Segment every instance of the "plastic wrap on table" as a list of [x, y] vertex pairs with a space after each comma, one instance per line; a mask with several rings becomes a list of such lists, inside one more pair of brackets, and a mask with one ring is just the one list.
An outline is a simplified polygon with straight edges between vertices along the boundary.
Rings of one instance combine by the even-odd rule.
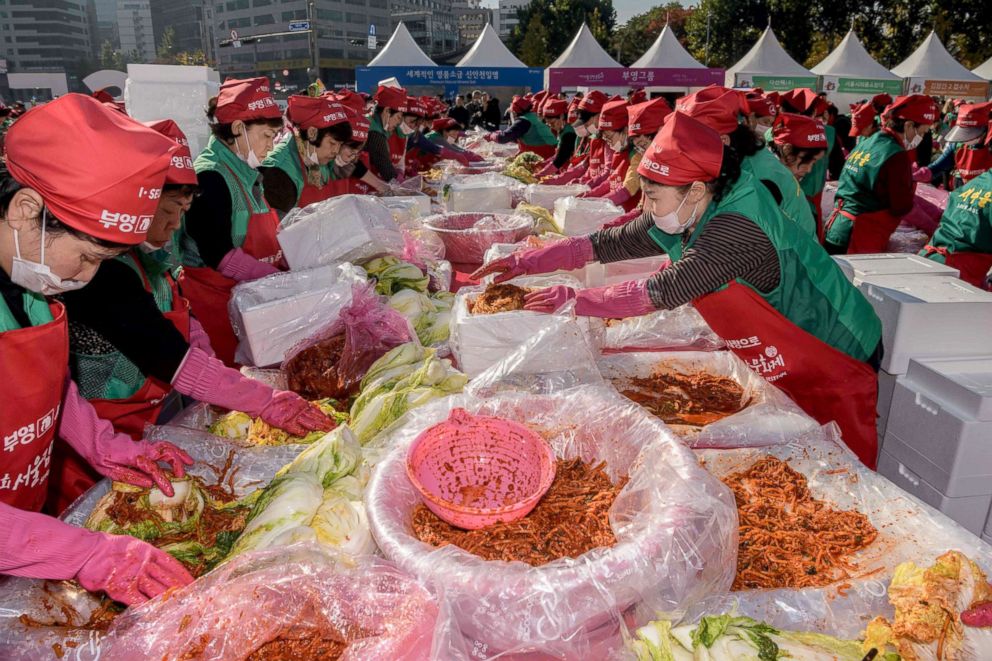
[[350, 642], [341, 657], [342, 661], [427, 661], [438, 614], [437, 600], [421, 585], [388, 562], [377, 558], [347, 559], [309, 542], [242, 555], [165, 599], [155, 599], [120, 616], [106, 636], [104, 659], [127, 661], [147, 657], [149, 650], [202, 661], [243, 661], [265, 644], [279, 638], [312, 637], [333, 639], [344, 633]]
[[336, 369], [338, 382], [342, 391], [354, 390], [369, 367], [379, 358], [391, 349], [416, 337], [407, 319], [388, 305], [386, 299], [375, 294], [373, 284], [354, 285], [351, 304], [342, 310], [338, 319], [314, 332], [287, 352], [285, 361], [281, 367], [285, 370], [289, 362], [302, 351], [332, 337], [344, 333], [344, 346]]
[[448, 260], [456, 263], [481, 264], [486, 251], [495, 243], [515, 243], [533, 232], [533, 219], [526, 215], [514, 215], [503, 213], [467, 212], [436, 214], [423, 220], [423, 226], [440, 237], [445, 247], [445, 255]]
[[363, 269], [347, 262], [305, 270], [278, 273], [256, 280], [238, 284], [234, 289], [228, 305], [229, 316], [235, 333], [239, 340], [236, 357], [241, 364], [265, 367], [282, 363], [285, 352], [307, 336], [315, 325], [327, 323], [336, 319], [342, 309], [350, 304], [353, 284], [365, 282], [368, 277]]
[[697, 454], [712, 474], [721, 477], [746, 468], [762, 457], [770, 455], [783, 460], [807, 478], [814, 497], [828, 501], [839, 509], [855, 509], [866, 515], [879, 533], [879, 538], [870, 546], [854, 555], [858, 569], [851, 577], [822, 588], [751, 590], [711, 596], [689, 609], [687, 620], [694, 621], [701, 615], [728, 612], [735, 608], [740, 613], [785, 629], [822, 632], [843, 638], [859, 638], [868, 621], [879, 615], [892, 619], [893, 609], [888, 600], [887, 588], [896, 565], [910, 560], [921, 566], [930, 566], [937, 557], [948, 550], [956, 549], [968, 556], [988, 572], [992, 569], [992, 547], [944, 515], [864, 466], [843, 444], [837, 427], [832, 423], [784, 445], [765, 448], [732, 450], [699, 450]]
[[288, 213], [281, 223], [277, 237], [288, 263], [293, 270], [312, 268], [333, 262], [362, 262], [375, 257], [389, 254], [396, 255], [403, 254], [403, 237], [390, 209], [378, 198], [366, 195], [345, 195], [331, 198]]
[[524, 184], [512, 178], [496, 173], [468, 175], [445, 175], [441, 181], [441, 198], [448, 212], [466, 212], [493, 211], [512, 207], [523, 198]]
[[561, 198], [577, 196], [590, 190], [588, 186], [584, 184], [551, 185], [543, 184], [532, 184], [527, 186], [524, 196], [524, 200], [529, 203], [543, 208], [552, 211], [554, 210], [556, 201]]
[[401, 255], [403, 260], [414, 264], [425, 270], [430, 264], [444, 260], [446, 252], [444, 241], [434, 232], [422, 226], [418, 220], [416, 222], [401, 226], [404, 242], [404, 248]]
[[601, 198], [589, 198], [567, 197], [556, 200], [554, 207], [554, 217], [557, 224], [567, 236], [584, 236], [599, 229], [607, 222], [618, 217], [624, 213], [622, 208], [618, 207], [610, 200]]
[[[100, 599], [71, 581], [50, 581], [12, 577], [0, 578], [0, 657], [6, 661], [33, 661], [57, 658], [56, 648], [63, 654], [61, 658], [73, 661], [94, 661], [107, 658], [103, 632], [60, 626], [26, 626], [17, 620], [25, 614], [37, 622], [82, 625], [100, 604]], [[239, 467], [232, 480], [235, 492], [241, 497], [270, 481], [278, 469], [295, 458], [303, 446], [244, 448], [204, 432], [174, 427], [150, 427], [146, 436], [151, 440], [169, 440], [190, 454], [196, 463], [187, 471], [212, 483], [217, 477], [207, 464], [222, 467], [233, 450], [233, 464]], [[100, 499], [110, 491], [110, 481], [105, 479], [95, 485], [72, 504], [61, 518], [71, 525], [82, 526]], [[139, 654], [130, 658], [144, 658]]]
[[429, 291], [434, 292], [450, 292], [453, 278], [453, 268], [451, 263], [445, 259], [441, 261], [427, 265], [427, 274], [430, 278]]
[[622, 392], [629, 378], [648, 377], [658, 373], [707, 374], [727, 378], [740, 385], [743, 390], [742, 400], [748, 405], [738, 412], [704, 426], [669, 424], [675, 433], [692, 447], [709, 448], [753, 447], [785, 443], [799, 435], [817, 429], [820, 425], [799, 408], [787, 395], [753, 371], [743, 361], [730, 351], [715, 351], [707, 352], [686, 351], [682, 352], [647, 352], [621, 353], [603, 356], [598, 363], [602, 375]]
[[[469, 307], [486, 287], [464, 287], [457, 293], [451, 316], [450, 346], [459, 368], [472, 379], [521, 346], [529, 339], [549, 326], [552, 316], [566, 316], [581, 330], [588, 344], [597, 348], [602, 346], [604, 324], [601, 319], [583, 316], [577, 317], [574, 313], [574, 305], [567, 306], [551, 314], [521, 310], [484, 314], [471, 314]], [[528, 288], [543, 288], [560, 285], [576, 288], [582, 286], [577, 280], [565, 275], [549, 276], [528, 276], [511, 279], [507, 284]]]
[[906, 223], [901, 223], [890, 237], [886, 252], [893, 253], [915, 254], [924, 248], [930, 238], [930, 234], [913, 226]]
[[[442, 590], [442, 619], [434, 643], [434, 658], [460, 660], [487, 658], [540, 659], [613, 659], [622, 645], [622, 621], [641, 626], [661, 612], [680, 609], [710, 593], [726, 591], [732, 581], [737, 539], [736, 516], [731, 492], [700, 467], [690, 451], [660, 422], [600, 383], [596, 386], [591, 353], [573, 352], [571, 362], [554, 364], [522, 351], [493, 372], [485, 389], [499, 393], [495, 396], [455, 395], [408, 412], [387, 438], [388, 454], [375, 468], [365, 497], [372, 531], [383, 553], [403, 569]], [[420, 498], [406, 475], [406, 454], [412, 440], [423, 430], [446, 419], [452, 407], [462, 407], [474, 414], [498, 416], [523, 423], [545, 436], [559, 457], [606, 462], [610, 479], [631, 476], [611, 508], [609, 518], [618, 543], [611, 548], [596, 548], [575, 559], [563, 558], [541, 566], [483, 560], [456, 547], [433, 548], [412, 536], [411, 515]], [[513, 390], [529, 357], [554, 369], [560, 376], [532, 381], [533, 388]], [[555, 390], [553, 385], [589, 381], [594, 383]], [[572, 379], [561, 375], [573, 366], [580, 371]], [[528, 345], [534, 351], [554, 345], [540, 342]], [[512, 377], [504, 383], [497, 373]]]
[[641, 316], [607, 321], [605, 330], [603, 352], [686, 350], [711, 351], [725, 347], [725, 343], [709, 326], [690, 303], [671, 310], [660, 310]]

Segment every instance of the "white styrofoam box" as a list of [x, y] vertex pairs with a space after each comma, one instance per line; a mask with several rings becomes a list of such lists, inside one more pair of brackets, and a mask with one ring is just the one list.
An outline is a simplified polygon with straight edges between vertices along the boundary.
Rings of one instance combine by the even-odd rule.
[[927, 393], [946, 407], [951, 408], [971, 419], [981, 421], [992, 421], [992, 354], [981, 356], [974, 356], [952, 359], [911, 359], [905, 379], [906, 383], [911, 383], [921, 391]]
[[587, 265], [587, 287], [593, 287], [608, 286], [632, 280], [645, 279], [655, 274], [671, 260], [666, 254], [657, 256], [641, 258], [608, 263], [594, 263]]
[[404, 247], [403, 235], [394, 219], [392, 211], [377, 198], [365, 195], [343, 195], [290, 211], [281, 222], [277, 237], [288, 263], [293, 270], [309, 269], [336, 262], [361, 262], [377, 256], [388, 254], [401, 255]]
[[992, 326], [992, 293], [981, 290], [955, 277], [932, 275], [905, 274], [888, 276], [866, 276], [858, 287], [872, 305], [881, 320], [884, 352], [881, 368], [892, 374], [905, 374], [910, 358], [921, 357], [976, 355], [988, 350], [989, 342], [989, 330]]
[[[485, 265], [514, 253], [518, 251], [532, 249], [525, 242], [513, 244], [507, 243], [497, 243], [492, 245], [485, 253], [483, 264]], [[589, 284], [587, 277], [588, 269], [594, 265], [588, 265], [580, 269], [569, 271], [556, 271], [543, 275], [565, 275], [574, 278], [585, 287], [596, 286]], [[489, 284], [495, 279], [495, 275], [484, 277], [482, 284]]]
[[901, 377], [896, 383], [888, 422], [886, 440], [891, 436], [899, 448], [911, 451], [900, 454], [891, 448], [887, 450], [919, 473], [932, 485], [947, 495], [952, 497], [992, 493], [992, 421], [975, 421], [944, 405]]
[[139, 121], [153, 121], [167, 118], [174, 120], [186, 136], [194, 160], [205, 147], [210, 136], [209, 121], [204, 111], [211, 97], [216, 96], [219, 90], [220, 82], [217, 72], [209, 68], [200, 66], [156, 65], [128, 64], [128, 78], [125, 84], [124, 99], [128, 114]]
[[603, 224], [618, 217], [624, 213], [622, 209], [614, 204], [609, 200], [598, 198], [587, 198], [567, 197], [556, 200], [554, 206], [554, 220], [567, 236], [580, 236], [588, 234], [601, 228]]
[[[484, 291], [484, 287], [467, 287], [459, 291], [452, 309], [450, 343], [452, 351], [460, 369], [472, 379], [520, 347], [528, 340], [549, 326], [554, 315], [523, 310], [481, 315], [474, 315], [469, 312], [468, 304]], [[573, 312], [561, 311], [574, 319], [592, 349], [598, 352], [602, 343], [603, 325], [602, 320], [589, 317], [575, 317]], [[539, 288], [561, 285], [579, 288], [581, 283], [568, 276], [550, 276], [516, 278], [508, 282], [519, 286]]]
[[424, 217], [431, 214], [431, 197], [425, 194], [421, 193], [411, 195], [391, 196], [381, 198], [384, 204], [391, 206], [394, 204], [403, 204], [408, 205], [415, 210], [414, 216]]
[[940, 511], [976, 535], [982, 534], [986, 517], [992, 505], [992, 494], [960, 497], [948, 497], [930, 484], [918, 474], [890, 454], [883, 447], [878, 464], [878, 473], [885, 477], [904, 490]]
[[365, 270], [348, 263], [325, 266], [310, 270], [280, 273], [236, 285], [229, 303], [229, 312], [236, 334], [239, 338], [238, 362], [261, 367], [278, 364], [283, 361], [285, 352], [320, 327], [332, 323], [342, 308], [350, 303], [353, 285], [366, 282]]
[[892, 401], [892, 397], [897, 377], [883, 370], [879, 370], [878, 375], [878, 388], [877, 411], [878, 417], [876, 423], [879, 440], [884, 437], [886, 430]]
[[512, 189], [521, 185], [509, 177], [490, 173], [478, 175], [457, 175], [443, 181], [442, 196], [447, 212], [488, 212], [513, 207]]
[[984, 536], [992, 537], [992, 506], [990, 506], [990, 511], [986, 523], [984, 531]]
[[524, 195], [524, 199], [527, 203], [538, 206], [553, 212], [557, 200], [561, 198], [576, 196], [581, 194], [590, 190], [588, 186], [584, 184], [551, 185], [541, 184], [532, 184], [527, 186]]
[[881, 253], [877, 254], [865, 254], [837, 255], [833, 257], [849, 280], [858, 285], [865, 277], [872, 276], [901, 275], [913, 274], [946, 275], [952, 277], [959, 277], [959, 270], [915, 254], [893, 253]]

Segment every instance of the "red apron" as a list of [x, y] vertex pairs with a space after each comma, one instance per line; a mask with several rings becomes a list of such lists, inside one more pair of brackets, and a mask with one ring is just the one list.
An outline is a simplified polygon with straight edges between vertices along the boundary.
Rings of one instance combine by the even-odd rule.
[[966, 183], [982, 174], [986, 171], [992, 168], [992, 152], [989, 148], [973, 149], [962, 147], [957, 150], [955, 154], [955, 164], [956, 176]]
[[878, 211], [860, 214], [856, 216], [842, 210], [843, 200], [838, 200], [837, 204], [826, 224], [826, 231], [830, 228], [839, 213], [852, 221], [852, 229], [846, 253], [851, 254], [870, 254], [887, 252], [887, 247], [891, 236], [900, 223], [900, 218], [893, 215], [886, 209]]
[[[620, 152], [614, 154], [611, 164], [611, 172], [607, 180], [611, 193], [624, 187], [624, 180], [629, 169], [630, 165], [630, 159], [627, 153]], [[629, 212], [636, 208], [640, 201], [641, 197], [641, 192], [639, 191], [628, 198], [625, 202], [620, 205], [625, 212]]]
[[576, 166], [587, 160], [589, 153], [589, 138], [581, 138], [579, 143], [577, 144], [573, 155], [569, 160], [567, 167], [561, 169], [563, 170]]
[[877, 399], [877, 376], [869, 365], [833, 348], [789, 321], [753, 290], [738, 283], [731, 283], [726, 289], [700, 297], [693, 304], [713, 330], [726, 341], [731, 350], [757, 373], [789, 395], [805, 412], [822, 424], [834, 421], [839, 425], [845, 444], [870, 468], [875, 469], [877, 457], [876, 405]]
[[307, 169], [298, 150], [296, 150], [301, 170], [303, 174], [303, 186], [296, 206], [302, 208], [314, 203], [323, 201], [335, 195], [332, 191], [331, 179], [322, 186], [317, 187], [308, 182], [307, 173]]
[[553, 157], [556, 152], [556, 145], [527, 145], [519, 141], [518, 142], [518, 147], [519, 145], [518, 153], [525, 153], [530, 152], [535, 153], [544, 158]]
[[0, 471], [0, 502], [26, 511], [41, 511], [47, 497], [53, 445], [68, 371], [69, 347], [67, 323], [64, 306], [54, 302], [50, 307], [54, 321], [38, 326], [0, 332], [0, 363], [3, 367], [4, 377], [0, 386], [0, 436], [3, 440], [3, 465]]
[[606, 143], [602, 139], [596, 138], [590, 140], [590, 145], [588, 155], [588, 165], [586, 174], [582, 178], [588, 182], [599, 177], [604, 173], [606, 165], [605, 161], [606, 157]]
[[389, 147], [391, 162], [398, 173], [402, 175], [405, 169], [405, 163], [407, 148], [407, 138], [394, 131], [389, 135], [387, 142]]
[[[210, 339], [211, 345], [218, 358], [231, 367], [235, 367], [234, 356], [238, 344], [230, 323], [228, 308], [231, 292], [237, 282], [224, 276], [217, 270], [206, 267], [184, 267], [180, 279], [180, 286], [190, 305], [192, 312], [200, 322]], [[257, 259], [268, 262], [277, 262], [281, 251], [276, 236], [280, 220], [272, 209], [265, 212], [251, 214], [249, 219], [246, 237], [241, 247], [244, 252]], [[252, 200], [239, 181], [238, 186], [249, 208], [253, 208]]]
[[927, 256], [935, 253], [943, 255], [946, 265], [959, 270], [961, 279], [978, 288], [988, 290], [986, 286], [986, 276], [992, 266], [992, 254], [988, 253], [957, 251], [950, 251], [945, 248], [926, 245]]

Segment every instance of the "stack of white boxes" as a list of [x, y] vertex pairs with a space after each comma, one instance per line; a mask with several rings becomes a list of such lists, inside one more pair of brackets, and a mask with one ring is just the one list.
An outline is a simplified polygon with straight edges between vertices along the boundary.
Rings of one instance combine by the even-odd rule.
[[[890, 263], [888, 274], [853, 273], [859, 288], [872, 305], [882, 322], [885, 352], [880, 375], [880, 411], [886, 419], [880, 427], [879, 473], [955, 520], [977, 535], [983, 534], [992, 500], [992, 336], [992, 293], [982, 291], [953, 276], [938, 274], [909, 256], [903, 256], [903, 268], [920, 267], [924, 272], [892, 274], [891, 269], [900, 267], [877, 256], [877, 264]], [[858, 255], [844, 258], [857, 261]]]
[[[958, 270], [917, 255], [896, 253], [841, 255], [833, 257], [849, 280], [856, 286], [860, 286], [865, 279], [881, 276], [910, 276], [937, 275], [956, 277], [960, 274]], [[897, 375], [884, 368], [879, 371], [879, 390], [877, 408], [878, 416], [877, 425], [879, 441], [885, 434]], [[886, 354], [891, 350], [887, 341], [885, 346]]]

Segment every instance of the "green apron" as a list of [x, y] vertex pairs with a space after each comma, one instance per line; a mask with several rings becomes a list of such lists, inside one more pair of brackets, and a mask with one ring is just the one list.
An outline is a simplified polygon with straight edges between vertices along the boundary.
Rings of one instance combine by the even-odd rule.
[[549, 127], [532, 112], [528, 112], [518, 117], [526, 119], [530, 124], [528, 131], [519, 139], [521, 143], [528, 146], [550, 146], [557, 145], [557, 139]]
[[741, 170], [748, 172], [757, 180], [768, 180], [775, 184], [783, 198], [779, 206], [785, 216], [794, 222], [811, 236], [816, 236], [816, 221], [811, 211], [809, 203], [798, 182], [786, 166], [767, 149], [761, 149], [755, 154], [744, 159]]

